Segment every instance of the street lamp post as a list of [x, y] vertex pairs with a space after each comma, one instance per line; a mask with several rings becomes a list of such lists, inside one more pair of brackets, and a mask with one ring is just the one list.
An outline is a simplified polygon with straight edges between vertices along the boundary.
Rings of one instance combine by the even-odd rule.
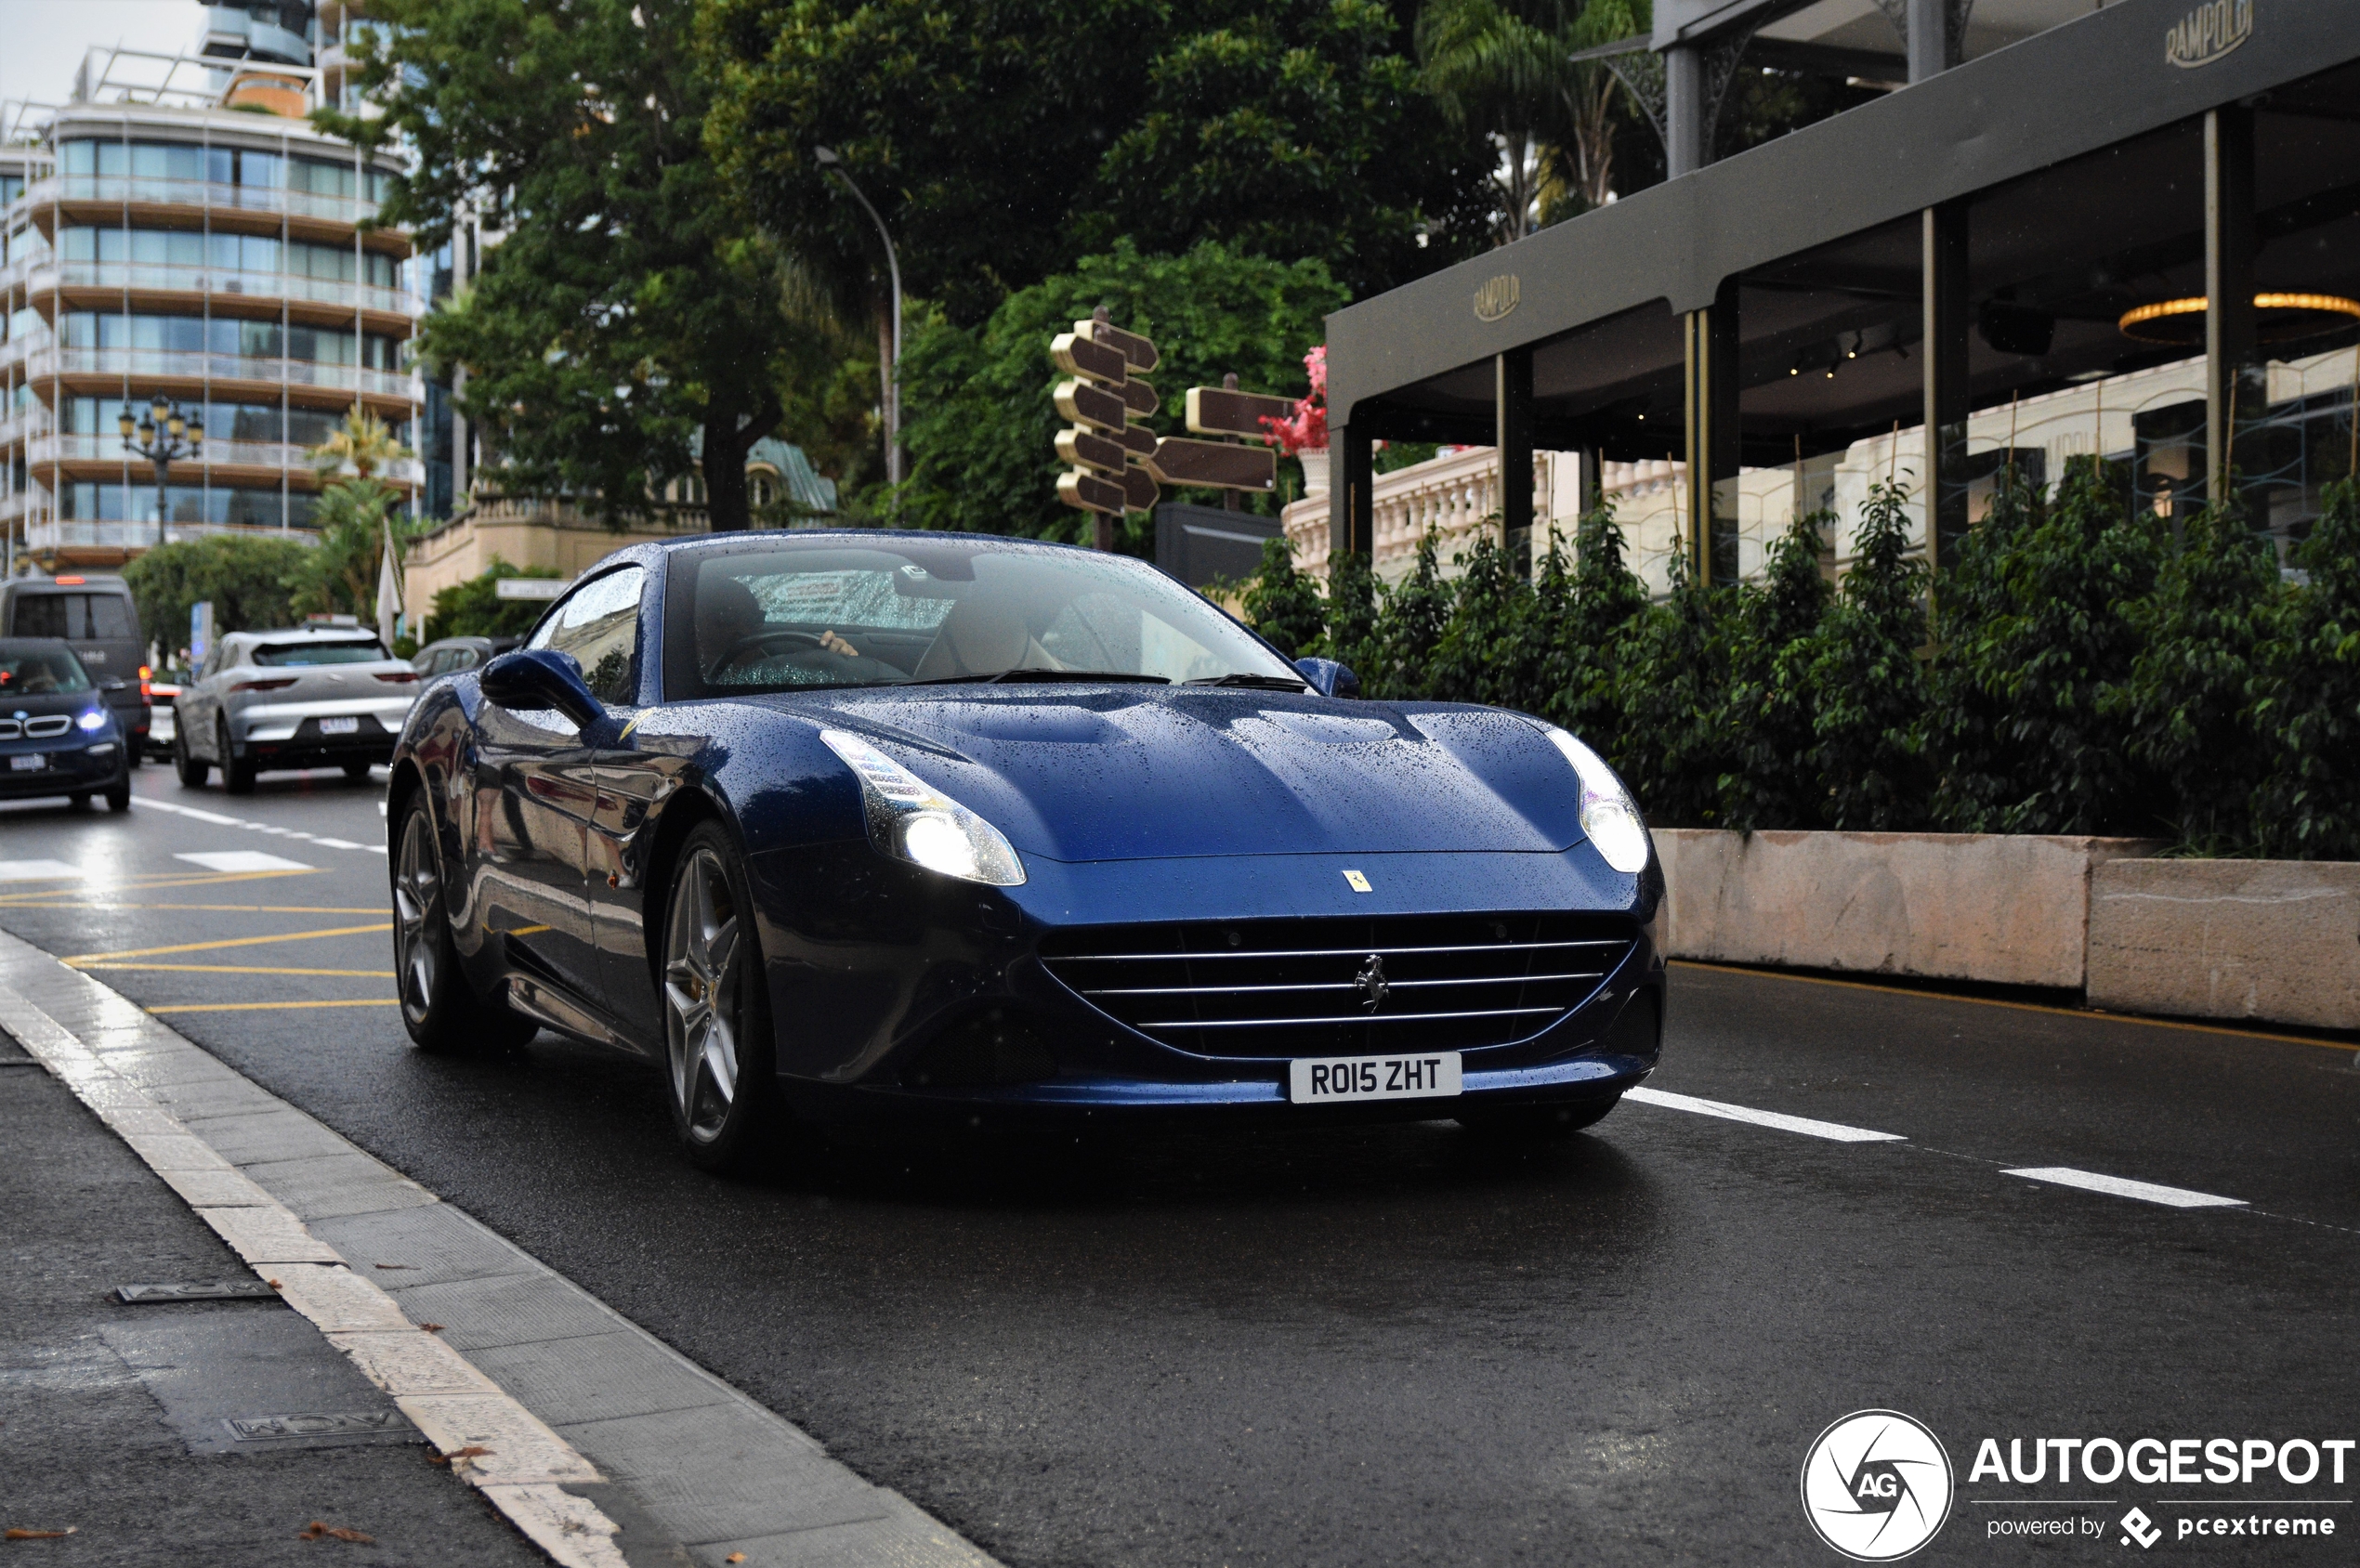
[[902, 293], [896, 250], [888, 230], [880, 215], [844, 169], [839, 154], [830, 148], [823, 146], [814, 148], [815, 162], [836, 176], [873, 221], [885, 244], [891, 286], [891, 363], [885, 377], [886, 464], [888, 482], [897, 488], [902, 479], [902, 457], [898, 438], [899, 409], [898, 367], [902, 345]]
[[149, 459], [153, 464], [159, 513], [157, 544], [165, 543], [169, 512], [167, 482], [170, 462], [180, 456], [195, 457], [200, 453], [204, 434], [202, 413], [188, 418], [177, 404], [159, 394], [154, 397], [146, 416], [136, 421], [128, 403], [123, 406], [118, 422], [125, 450]]

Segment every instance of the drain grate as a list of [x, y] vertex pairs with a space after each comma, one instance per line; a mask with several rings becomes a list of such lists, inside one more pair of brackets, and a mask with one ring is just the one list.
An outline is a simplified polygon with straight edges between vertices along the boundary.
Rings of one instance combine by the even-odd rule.
[[312, 1412], [224, 1418], [223, 1423], [237, 1442], [251, 1443], [377, 1435], [408, 1435], [415, 1431], [409, 1421], [396, 1411], [361, 1413], [323, 1413]]
[[122, 1285], [116, 1287], [116, 1295], [124, 1303], [132, 1304], [224, 1300], [278, 1300], [278, 1294], [266, 1280], [256, 1279]]

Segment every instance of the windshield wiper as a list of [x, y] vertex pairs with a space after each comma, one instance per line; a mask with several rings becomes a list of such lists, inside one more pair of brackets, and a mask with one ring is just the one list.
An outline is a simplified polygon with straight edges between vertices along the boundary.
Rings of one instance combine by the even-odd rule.
[[1167, 677], [1134, 673], [1020, 667], [1004, 671], [986, 678], [988, 685], [1019, 681], [1031, 682], [1099, 683], [1112, 682], [1167, 685], [1171, 684]]
[[1220, 676], [1193, 679], [1182, 684], [1193, 686], [1235, 687], [1292, 692], [1300, 693], [1310, 689], [1308, 683], [1302, 680], [1249, 673], [1233, 673]]

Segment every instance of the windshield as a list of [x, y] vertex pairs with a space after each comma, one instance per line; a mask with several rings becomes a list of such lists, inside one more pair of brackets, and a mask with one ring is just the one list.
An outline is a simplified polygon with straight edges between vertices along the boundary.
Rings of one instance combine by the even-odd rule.
[[0, 642], [0, 702], [17, 697], [75, 693], [91, 689], [91, 682], [79, 660], [70, 649], [53, 645]]
[[665, 685], [673, 698], [815, 687], [1102, 677], [1160, 682], [1268, 682], [1301, 689], [1300, 675], [1252, 635], [1178, 583], [1134, 558], [1050, 546], [911, 533], [908, 541], [771, 541], [675, 554], [667, 565]]
[[253, 651], [250, 661], [256, 666], [303, 666], [358, 663], [387, 660], [387, 656], [379, 643], [373, 639], [365, 642], [311, 642], [258, 646]]

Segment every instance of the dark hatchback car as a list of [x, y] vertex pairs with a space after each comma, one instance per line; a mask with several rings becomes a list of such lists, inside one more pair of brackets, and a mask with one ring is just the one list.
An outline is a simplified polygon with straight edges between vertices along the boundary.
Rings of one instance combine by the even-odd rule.
[[128, 810], [130, 800], [130, 750], [124, 728], [73, 649], [59, 639], [0, 639], [0, 799], [65, 796], [77, 807], [86, 807], [94, 794], [103, 794], [113, 811]]
[[134, 766], [144, 758], [151, 725], [150, 699], [144, 679], [145, 641], [130, 588], [120, 577], [67, 575], [46, 578], [19, 578], [0, 583], [0, 634], [14, 638], [63, 638], [99, 687], [129, 740]]
[[429, 686], [403, 726], [387, 785], [397, 983], [406, 1027], [427, 1050], [518, 1041], [540, 1025], [662, 1063], [676, 1128], [697, 1163], [727, 1167], [806, 1119], [1251, 1116], [1309, 1124], [1339, 1117], [1449, 1117], [1487, 1132], [1549, 1136], [1594, 1122], [1657, 1065], [1665, 980], [1653, 933], [1663, 881], [1636, 804], [1580, 739], [1535, 717], [1470, 705], [1340, 699], [1347, 672], [1316, 660], [1299, 665], [1146, 562], [1035, 542], [943, 533], [808, 530], [640, 545], [612, 555], [547, 612], [524, 648]]

